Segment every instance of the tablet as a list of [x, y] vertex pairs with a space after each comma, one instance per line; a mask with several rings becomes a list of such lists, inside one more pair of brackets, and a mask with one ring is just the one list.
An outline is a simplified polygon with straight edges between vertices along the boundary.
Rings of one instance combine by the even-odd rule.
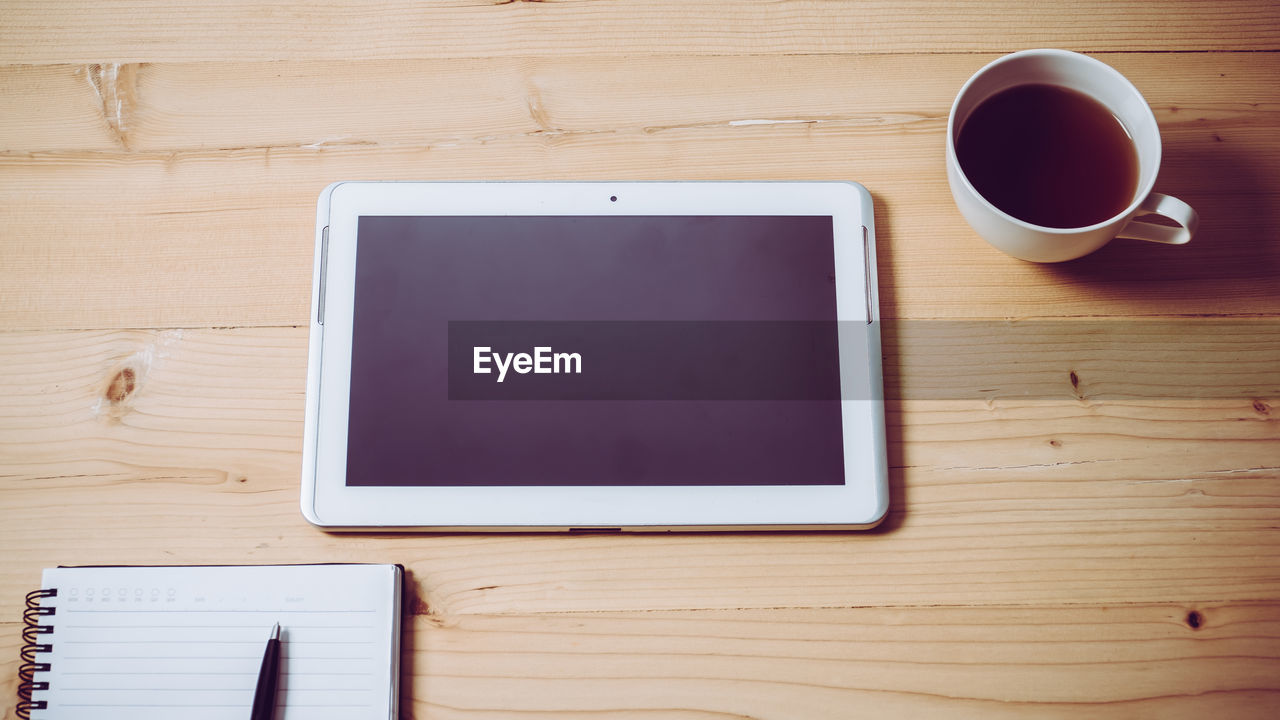
[[306, 519], [329, 530], [592, 531], [858, 529], [881, 521], [888, 503], [872, 202], [862, 185], [836, 182], [339, 182], [325, 188], [318, 201], [301, 502]]

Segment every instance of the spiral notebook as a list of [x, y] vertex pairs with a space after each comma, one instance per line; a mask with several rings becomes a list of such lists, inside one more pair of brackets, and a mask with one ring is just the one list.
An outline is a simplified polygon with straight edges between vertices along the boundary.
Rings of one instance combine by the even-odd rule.
[[187, 720], [242, 720], [248, 717], [265, 644], [273, 623], [281, 623], [282, 653], [275, 720], [394, 719], [397, 715], [397, 699], [402, 569], [394, 565], [289, 565], [281, 566], [123, 567], [83, 567], [46, 569], [41, 589], [28, 595], [20, 676], [18, 716], [38, 720], [183, 718]]

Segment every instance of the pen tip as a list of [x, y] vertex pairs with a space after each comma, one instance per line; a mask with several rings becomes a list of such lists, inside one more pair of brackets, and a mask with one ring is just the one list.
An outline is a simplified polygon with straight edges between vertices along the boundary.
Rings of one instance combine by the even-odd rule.
[[279, 638], [281, 628], [278, 622], [274, 624], [270, 637], [271, 640], [278, 640]]

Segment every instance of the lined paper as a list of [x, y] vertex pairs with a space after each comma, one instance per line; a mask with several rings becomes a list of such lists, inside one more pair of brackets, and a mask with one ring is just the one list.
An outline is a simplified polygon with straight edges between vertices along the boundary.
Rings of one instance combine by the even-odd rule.
[[46, 639], [54, 648], [38, 660], [51, 664], [50, 672], [37, 674], [36, 681], [49, 682], [49, 690], [35, 692], [32, 699], [49, 701], [48, 709], [32, 712], [32, 718], [115, 720], [183, 717], [192, 720], [241, 720], [248, 717], [265, 644], [274, 622], [282, 625], [281, 675], [277, 695], [276, 720], [316, 720], [394, 717], [399, 627], [399, 568], [387, 565], [309, 565], [305, 566], [62, 568], [45, 570], [42, 587], [58, 589], [58, 596], [43, 601], [57, 610], [41, 622], [55, 629]]

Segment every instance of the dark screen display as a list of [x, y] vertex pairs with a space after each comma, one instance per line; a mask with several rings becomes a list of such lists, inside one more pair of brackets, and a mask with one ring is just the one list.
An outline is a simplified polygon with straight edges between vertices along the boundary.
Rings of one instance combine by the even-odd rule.
[[809, 485], [844, 483], [839, 368], [834, 337], [836, 302], [832, 220], [829, 216], [359, 217], [346, 481], [349, 486]]

